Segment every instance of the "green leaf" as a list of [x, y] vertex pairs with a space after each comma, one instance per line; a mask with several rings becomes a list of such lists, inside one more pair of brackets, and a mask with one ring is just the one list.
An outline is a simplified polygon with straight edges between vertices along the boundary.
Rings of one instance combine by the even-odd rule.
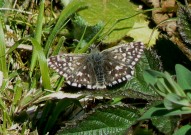
[[148, 69], [144, 71], [143, 72], [143, 76], [145, 81], [149, 84], [153, 86], [157, 83], [158, 78], [164, 77], [164, 74], [158, 71]]
[[[144, 55], [143, 55], [139, 62], [136, 65], [135, 70], [135, 74], [132, 79], [127, 82], [125, 86], [120, 88], [120, 90], [123, 90], [123, 94], [124, 94], [128, 97], [137, 98], [146, 99], [150, 99], [155, 100], [153, 99], [158, 99], [159, 95], [150, 87], [149, 86], [145, 80], [143, 74], [143, 73], [145, 69], [149, 69], [150, 67], [148, 62], [148, 58]], [[136, 93], [138, 93], [134, 95], [133, 93], [131, 94], [127, 92], [129, 91], [132, 90]]]
[[[181, 97], [173, 93], [171, 93], [166, 96], [166, 100], [170, 101], [173, 105], [174, 104], [181, 106], [185, 106], [189, 107], [190, 105], [190, 101], [185, 97]], [[172, 108], [169, 106], [168, 107], [169, 107], [171, 108], [167, 108], [167, 107], [168, 106], [164, 106], [168, 109], [174, 109]], [[165, 103], [164, 105], [166, 105]]]
[[186, 125], [182, 127], [176, 131], [173, 135], [189, 135], [191, 132], [191, 126], [190, 125]]
[[190, 114], [191, 112], [190, 108], [183, 108], [179, 109], [175, 108], [177, 109], [167, 110], [164, 105], [165, 104], [159, 104], [159, 105], [152, 107], [143, 114], [139, 120], [148, 119], [155, 117], [168, 116], [172, 116], [186, 114]]
[[[40, 8], [39, 10], [37, 22], [35, 32], [35, 37], [34, 37], [39, 44], [41, 44], [42, 27], [43, 23], [44, 15], [44, 0], [41, 0], [40, 4]], [[33, 51], [31, 62], [30, 67], [30, 71], [32, 72], [29, 72], [29, 76], [32, 77], [32, 75], [35, 65], [36, 65], [37, 55], [35, 51]]]
[[166, 109], [163, 104], [160, 104], [153, 107], [150, 107], [141, 117], [140, 119], [139, 117], [139, 120], [148, 119], [150, 119], [157, 116], [164, 116], [162, 115], [166, 114]]
[[138, 111], [135, 109], [129, 107], [121, 106], [110, 107], [108, 106], [109, 107], [104, 107], [97, 109], [93, 112], [86, 116], [83, 120], [77, 121], [76, 120], [77, 124], [76, 126], [68, 127], [62, 129], [56, 134], [61, 135], [65, 135], [74, 134], [72, 135], [79, 134], [119, 134], [124, 134], [126, 130], [136, 122], [137, 118], [139, 118], [140, 115]]
[[58, 44], [57, 44], [55, 49], [53, 53], [52, 52], [53, 57], [54, 55], [58, 55], [59, 53], [59, 52], [63, 46], [64, 42], [65, 42], [66, 38], [62, 36], [59, 40]]
[[171, 92], [183, 97], [187, 97], [186, 96], [183, 90], [180, 86], [180, 85], [175, 82], [172, 78], [168, 72], [165, 72], [165, 79], [166, 77], [168, 84], [169, 82], [168, 86], [169, 84], [169, 90], [170, 88]]
[[178, 28], [180, 29], [178, 29], [181, 36], [184, 41], [185, 42], [190, 44], [191, 46], [191, 33], [190, 35], [191, 29], [191, 8], [188, 6], [184, 6], [179, 4], [178, 13], [177, 11], [178, 23]]
[[[99, 31], [103, 26], [103, 24], [101, 22], [95, 25], [91, 25], [86, 22], [81, 16], [75, 16], [75, 19], [71, 22], [73, 22], [74, 29], [73, 30], [74, 39], [80, 40], [82, 37], [82, 40], [86, 41], [84, 42], [87, 43], [88, 43]], [[83, 39], [82, 36], [82, 34], [83, 35]]]
[[[135, 41], [140, 41], [144, 43], [144, 44], [148, 44], [148, 41], [149, 43], [150, 44], [146, 47], [148, 47], [152, 46], [156, 44], [156, 40], [158, 37], [159, 33], [156, 29], [153, 34], [153, 29], [149, 28], [149, 23], [150, 22], [146, 21], [145, 17], [143, 17], [139, 15], [139, 20], [138, 18], [133, 27], [130, 31], [129, 31], [127, 35], [134, 38]], [[149, 38], [149, 35], [152, 35], [151, 41]], [[149, 41], [150, 40], [150, 43]]]
[[39, 62], [41, 75], [42, 75], [42, 85], [43, 83], [44, 88], [48, 89], [52, 89], [51, 88], [50, 82], [49, 71], [46, 58], [42, 48], [40, 44], [33, 38], [29, 38], [29, 39], [32, 43], [34, 47], [33, 50], [37, 56]]
[[162, 96], [164, 97], [169, 93], [176, 93], [177, 95], [185, 97], [186, 96], [183, 90], [172, 78], [169, 73], [165, 72], [166, 73], [157, 72], [159, 71], [150, 70], [146, 70], [144, 73], [144, 77], [146, 82], [152, 86], [154, 87], [157, 92], [158, 93]]
[[152, 123], [160, 132], [165, 134], [166, 135], [171, 135], [174, 131], [175, 127], [176, 128], [178, 120], [179, 120], [179, 117], [155, 117], [151, 119]]
[[[107, 1], [99, 0], [94, 1], [90, 0], [85, 0], [85, 1], [89, 6], [88, 8], [79, 12], [78, 12], [81, 17], [84, 18], [89, 25], [93, 26], [101, 22], [108, 25], [105, 26], [102, 34], [106, 33], [112, 29], [112, 31], [108, 34], [110, 35], [105, 35], [104, 38], [103, 42], [108, 43], [115, 42], [118, 40], [119, 40], [124, 37], [127, 33], [133, 26], [137, 16], [133, 17], [132, 16], [138, 13], [137, 12], [135, 9], [137, 8], [133, 3], [128, 0], [119, 0], [121, 1], [111, 0]], [[123, 20], [123, 18], [127, 18], [130, 17], [129, 19], [125, 19]], [[121, 21], [118, 20], [122, 19]]]
[[21, 100], [23, 89], [22, 85], [21, 80], [17, 80], [17, 81], [14, 88], [14, 96], [13, 103], [15, 106], [18, 102], [19, 101]]
[[4, 36], [4, 33], [2, 25], [2, 20], [0, 20], [0, 71], [4, 72], [3, 73], [4, 78], [7, 79], [8, 77], [8, 71], [6, 61], [6, 52], [5, 54], [6, 48]]
[[182, 89], [186, 90], [184, 89], [191, 89], [191, 71], [190, 71], [183, 66], [179, 64], [178, 63], [175, 67], [176, 71], [177, 79], [178, 84], [182, 87]]

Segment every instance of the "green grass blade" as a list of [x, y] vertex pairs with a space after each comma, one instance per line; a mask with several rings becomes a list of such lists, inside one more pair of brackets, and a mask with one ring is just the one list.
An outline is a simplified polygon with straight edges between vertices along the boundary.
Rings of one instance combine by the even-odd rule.
[[6, 58], [5, 55], [6, 57], [5, 53], [6, 49], [5, 51], [6, 47], [5, 42], [3, 29], [2, 26], [2, 22], [0, 19], [0, 71], [2, 71], [4, 76], [4, 78], [8, 78], [8, 71], [6, 63]]
[[86, 6], [85, 2], [80, 1], [76, 0], [73, 1], [67, 6], [65, 8], [61, 13], [59, 18], [49, 37], [48, 38], [48, 39], [45, 46], [45, 54], [47, 57], [49, 49], [55, 37], [60, 30], [60, 29], [64, 27], [65, 23], [68, 19], [68, 17], [75, 13], [75, 12], [81, 8], [84, 8]]
[[34, 50], [36, 54], [37, 54], [40, 67], [40, 71], [42, 76], [42, 83], [45, 89], [51, 89], [50, 80], [48, 69], [47, 61], [44, 54], [43, 49], [39, 43], [34, 38], [30, 38], [28, 39], [32, 42], [33, 46], [33, 52]]
[[53, 56], [58, 54], [60, 50], [63, 45], [63, 43], [64, 43], [66, 38], [65, 37], [61, 37], [59, 40], [58, 44], [57, 44], [56, 48], [52, 54]]
[[61, 77], [58, 81], [55, 86], [56, 86], [55, 89], [55, 91], [59, 91], [62, 86], [63, 86], [64, 81], [64, 77]]
[[78, 44], [75, 49], [74, 52], [74, 53], [78, 53], [80, 47], [82, 43], [82, 41], [84, 38], [84, 36], [86, 32], [87, 26], [85, 26], [84, 31], [81, 37], [79, 42], [78, 43]]
[[[38, 17], [36, 27], [37, 25], [35, 32], [35, 38], [38, 43], [41, 44], [42, 27], [43, 23], [44, 13], [44, 0], [42, 0], [40, 4], [40, 7]], [[31, 72], [29, 72], [29, 76], [31, 77], [36, 64], [37, 57], [37, 53], [36, 55], [35, 51], [33, 51], [32, 58], [31, 62], [30, 69]]]
[[22, 84], [21, 80], [17, 80], [16, 84], [14, 88], [14, 94], [13, 105], [17, 105], [18, 104], [18, 100], [19, 102], [22, 96], [23, 88], [21, 84]]
[[25, 41], [22, 39], [18, 40], [18, 41], [13, 44], [15, 45], [12, 45], [6, 53], [7, 54], [11, 53], [12, 52], [23, 42]]

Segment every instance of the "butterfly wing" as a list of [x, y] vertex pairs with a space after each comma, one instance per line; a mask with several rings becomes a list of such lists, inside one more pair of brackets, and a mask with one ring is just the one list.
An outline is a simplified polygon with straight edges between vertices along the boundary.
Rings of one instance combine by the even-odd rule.
[[144, 49], [144, 47], [143, 43], [139, 42], [133, 42], [126, 44], [122, 44], [103, 51], [101, 53], [103, 54], [105, 74], [105, 84], [111, 86], [126, 80], [129, 80], [134, 73], [134, 68], [139, 59], [140, 59]]
[[66, 82], [70, 85], [77, 87], [80, 87], [85, 86], [90, 89], [92, 89], [93, 84], [95, 84], [95, 75], [92, 68], [93, 68], [91, 64], [88, 60], [88, 54], [62, 54], [64, 55], [59, 55], [50, 57], [48, 60], [48, 65], [57, 72], [61, 75], [65, 77]]

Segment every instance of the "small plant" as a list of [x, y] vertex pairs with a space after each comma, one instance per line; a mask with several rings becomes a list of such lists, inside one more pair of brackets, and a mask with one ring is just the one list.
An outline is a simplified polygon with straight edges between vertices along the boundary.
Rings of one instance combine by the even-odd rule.
[[[191, 71], [190, 71], [181, 65], [177, 64], [175, 68], [176, 70], [176, 75], [174, 79], [173, 78], [170, 74], [166, 72], [162, 73], [157, 71], [151, 70], [146, 70], [144, 73], [144, 77], [146, 82], [160, 95], [164, 98], [163, 102], [156, 106], [150, 108], [141, 118], [142, 119], [148, 119], [156, 117], [175, 116], [181, 116], [182, 120], [181, 120], [182, 122], [185, 115], [185, 114], [190, 115], [191, 113]], [[184, 126], [175, 133], [177, 134], [184, 131], [184, 134], [186, 134], [185, 129], [189, 132], [190, 129], [191, 131], [191, 127], [188, 125], [182, 125], [180, 126]], [[186, 118], [189, 119], [189, 118], [190, 117]]]

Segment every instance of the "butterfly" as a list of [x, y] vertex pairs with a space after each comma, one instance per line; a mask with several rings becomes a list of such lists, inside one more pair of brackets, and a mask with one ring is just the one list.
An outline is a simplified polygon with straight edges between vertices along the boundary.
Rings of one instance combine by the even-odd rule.
[[131, 79], [134, 73], [134, 68], [136, 64], [139, 60], [144, 51], [144, 44], [141, 42], [132, 42], [130, 43], [123, 43], [111, 48], [104, 50], [100, 52], [98, 48], [96, 47], [92, 47], [90, 53], [76, 54], [71, 54], [73, 53], [59, 55], [55, 56], [51, 56], [48, 60], [48, 63], [49, 67], [53, 69], [61, 75], [64, 76], [66, 83], [72, 86], [77, 87], [81, 87], [85, 86], [88, 89], [104, 89], [108, 86], [112, 86], [127, 80]]

